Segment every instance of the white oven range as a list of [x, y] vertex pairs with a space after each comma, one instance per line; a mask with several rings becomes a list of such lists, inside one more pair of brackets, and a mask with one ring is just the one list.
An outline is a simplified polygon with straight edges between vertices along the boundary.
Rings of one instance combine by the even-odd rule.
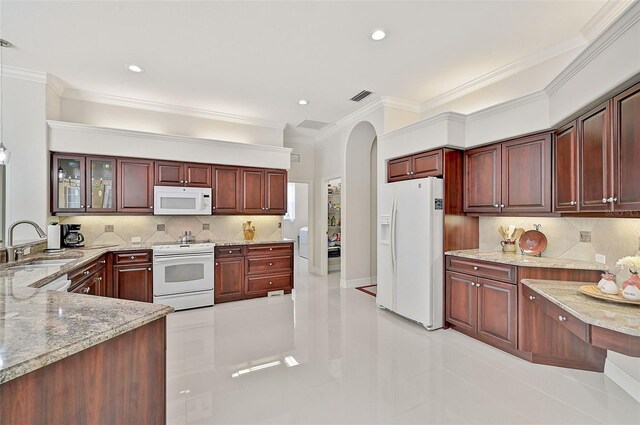
[[199, 307], [212, 306], [214, 302], [214, 244], [207, 242], [198, 242], [194, 243], [179, 243], [153, 246], [153, 302], [172, 306], [177, 310], [181, 310]]

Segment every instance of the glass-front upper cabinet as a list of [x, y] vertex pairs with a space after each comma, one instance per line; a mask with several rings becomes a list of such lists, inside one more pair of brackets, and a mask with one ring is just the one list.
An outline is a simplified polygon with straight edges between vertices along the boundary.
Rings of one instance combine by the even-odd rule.
[[85, 212], [85, 156], [79, 156], [60, 154], [55, 154], [52, 158], [52, 182], [54, 182], [52, 189], [52, 212]]
[[57, 153], [52, 155], [52, 213], [84, 212], [116, 212], [115, 195], [116, 162], [115, 158], [85, 156]]
[[87, 180], [86, 184], [88, 201], [86, 207], [86, 212], [115, 212], [115, 195], [114, 191], [115, 185], [115, 169], [116, 163], [115, 159], [98, 157], [86, 157], [87, 176]]

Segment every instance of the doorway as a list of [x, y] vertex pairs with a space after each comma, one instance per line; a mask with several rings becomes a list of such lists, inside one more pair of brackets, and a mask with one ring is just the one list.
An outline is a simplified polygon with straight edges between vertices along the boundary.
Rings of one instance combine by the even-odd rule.
[[342, 234], [341, 230], [342, 220], [341, 213], [342, 203], [341, 199], [342, 193], [342, 182], [339, 177], [338, 179], [329, 180], [327, 186], [327, 212], [327, 250], [328, 272], [340, 272], [341, 268], [341, 254]]
[[311, 186], [310, 182], [295, 182], [289, 181], [287, 185], [287, 212], [283, 218], [283, 237], [294, 241], [294, 254], [296, 260], [303, 259], [303, 263], [308, 265], [307, 261], [310, 257], [310, 224]]

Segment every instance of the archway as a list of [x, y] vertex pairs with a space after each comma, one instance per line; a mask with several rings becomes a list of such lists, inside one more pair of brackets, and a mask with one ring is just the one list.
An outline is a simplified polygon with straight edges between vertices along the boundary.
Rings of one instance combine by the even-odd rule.
[[376, 131], [373, 125], [366, 120], [356, 125], [352, 130], [347, 140], [345, 156], [345, 168], [343, 186], [343, 216], [342, 231], [343, 237], [342, 246], [341, 287], [353, 287], [371, 284], [375, 276], [376, 246], [377, 244], [375, 226], [376, 221], [377, 165]]

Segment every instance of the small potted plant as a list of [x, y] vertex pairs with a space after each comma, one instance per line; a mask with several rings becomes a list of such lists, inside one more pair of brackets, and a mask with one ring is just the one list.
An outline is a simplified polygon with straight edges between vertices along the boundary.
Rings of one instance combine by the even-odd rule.
[[619, 267], [628, 269], [631, 275], [622, 285], [623, 291], [622, 295], [628, 299], [637, 301], [640, 300], [640, 278], [638, 274], [640, 270], [640, 257], [636, 256], [630, 256], [619, 259], [616, 265]]

